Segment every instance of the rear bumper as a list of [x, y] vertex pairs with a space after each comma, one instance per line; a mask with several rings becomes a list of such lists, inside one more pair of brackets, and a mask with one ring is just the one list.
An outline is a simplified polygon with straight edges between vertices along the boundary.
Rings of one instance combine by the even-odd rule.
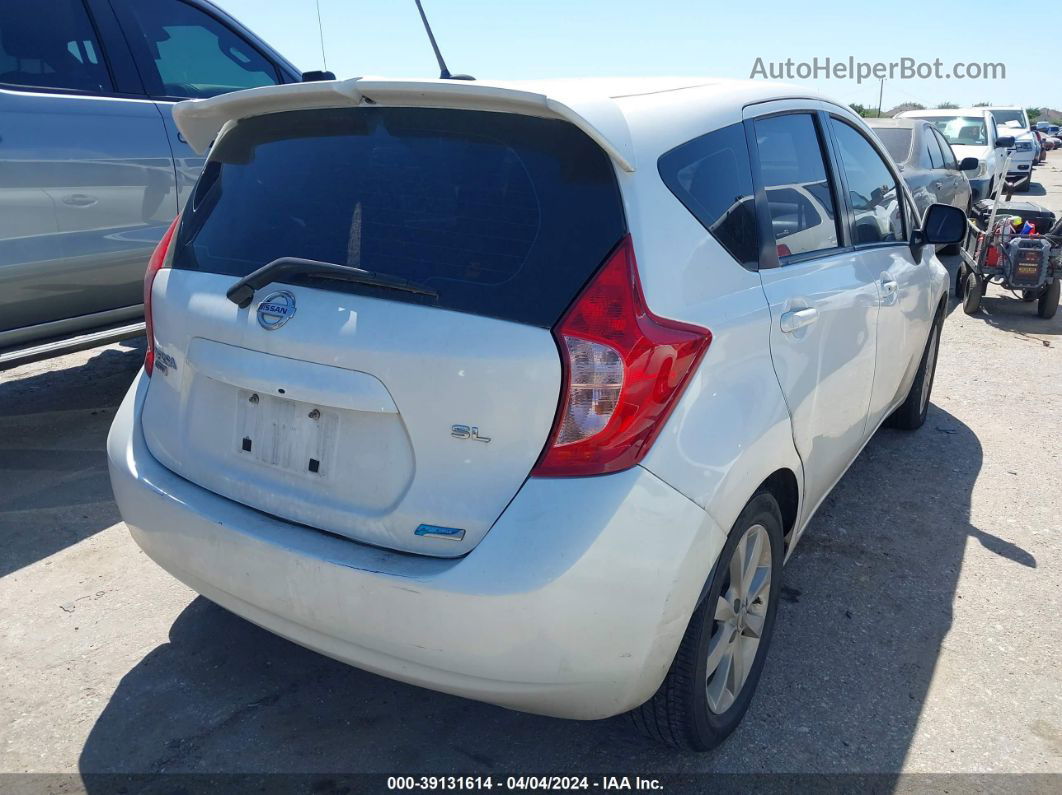
[[117, 503], [134, 539], [160, 566], [211, 600], [261, 626], [298, 643], [361, 668], [413, 684], [526, 711], [568, 718], [602, 718], [631, 709], [651, 697], [668, 669], [705, 580], [726, 537], [703, 510], [641, 467], [613, 475], [584, 479], [530, 479], [484, 539], [466, 557], [442, 559], [389, 552], [281, 521], [206, 491], [163, 468], [148, 452], [139, 424], [148, 379], [140, 375], [118, 411], [108, 441], [111, 477]]

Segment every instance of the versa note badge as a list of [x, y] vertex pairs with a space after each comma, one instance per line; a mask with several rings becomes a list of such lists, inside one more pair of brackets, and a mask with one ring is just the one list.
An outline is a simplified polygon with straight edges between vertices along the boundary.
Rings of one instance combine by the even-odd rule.
[[268, 330], [276, 330], [285, 324], [296, 313], [296, 303], [294, 295], [288, 291], [277, 291], [267, 296], [257, 307], [257, 317], [259, 325]]
[[477, 426], [471, 426], [456, 424], [451, 426], [451, 435], [455, 438], [465, 440], [470, 440], [488, 443], [491, 441], [491, 437], [480, 436]]

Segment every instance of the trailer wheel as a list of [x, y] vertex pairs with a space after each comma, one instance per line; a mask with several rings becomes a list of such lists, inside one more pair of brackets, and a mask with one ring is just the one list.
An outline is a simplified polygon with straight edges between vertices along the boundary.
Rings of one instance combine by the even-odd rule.
[[1046, 288], [1039, 299], [1038, 306], [1038, 315], [1044, 319], [1050, 319], [1054, 317], [1058, 307], [1062, 282], [1056, 277]]
[[979, 277], [976, 272], [970, 272], [964, 284], [963, 309], [967, 315], [974, 315], [979, 311], [986, 286], [984, 280]]
[[961, 263], [957, 270], [954, 286], [954, 292], [955, 298], [959, 301], [963, 301], [964, 297], [966, 281], [970, 273], [969, 269], [965, 263]]

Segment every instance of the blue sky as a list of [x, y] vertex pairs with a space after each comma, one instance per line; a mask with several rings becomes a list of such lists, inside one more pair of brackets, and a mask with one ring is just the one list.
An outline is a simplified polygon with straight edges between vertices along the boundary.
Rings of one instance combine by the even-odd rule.
[[[942, 60], [946, 72], [957, 62], [1004, 62], [1006, 80], [885, 80], [883, 103], [886, 109], [906, 100], [933, 106], [946, 99], [963, 105], [981, 101], [1062, 108], [1062, 75], [1057, 68], [1062, 51], [1055, 33], [1016, 37], [1019, 30], [1057, 31], [1062, 23], [1062, 7], [1057, 2], [1018, 4], [972, 0], [966, 2], [899, 0], [877, 3], [829, 0], [814, 3], [771, 0], [726, 3], [706, 0], [423, 0], [450, 69], [484, 78], [513, 79], [546, 76], [701, 75], [747, 78], [758, 56], [768, 61], [825, 59], [890, 62], [905, 56], [920, 61]], [[328, 67], [341, 78], [361, 75], [438, 76], [434, 59], [412, 0], [320, 0]], [[214, 0], [304, 69], [321, 68], [321, 53], [314, 0]], [[829, 80], [798, 80], [846, 102], [877, 106], [879, 81]], [[997, 43], [1001, 33], [1021, 42], [1017, 47]], [[1011, 19], [1002, 29], [991, 22]], [[1048, 68], [1045, 56], [1051, 53], [1054, 66]]]

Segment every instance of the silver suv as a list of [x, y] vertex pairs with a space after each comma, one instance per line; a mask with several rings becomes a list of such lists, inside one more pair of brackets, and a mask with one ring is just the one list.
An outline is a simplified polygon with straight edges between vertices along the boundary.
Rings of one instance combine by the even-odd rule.
[[301, 81], [300, 71], [228, 15], [203, 0], [4, 0], [0, 8], [0, 366], [143, 333], [142, 283], [147, 260], [199, 174], [204, 159], [188, 146], [172, 122], [171, 107], [179, 99], [208, 97], [238, 89]]

